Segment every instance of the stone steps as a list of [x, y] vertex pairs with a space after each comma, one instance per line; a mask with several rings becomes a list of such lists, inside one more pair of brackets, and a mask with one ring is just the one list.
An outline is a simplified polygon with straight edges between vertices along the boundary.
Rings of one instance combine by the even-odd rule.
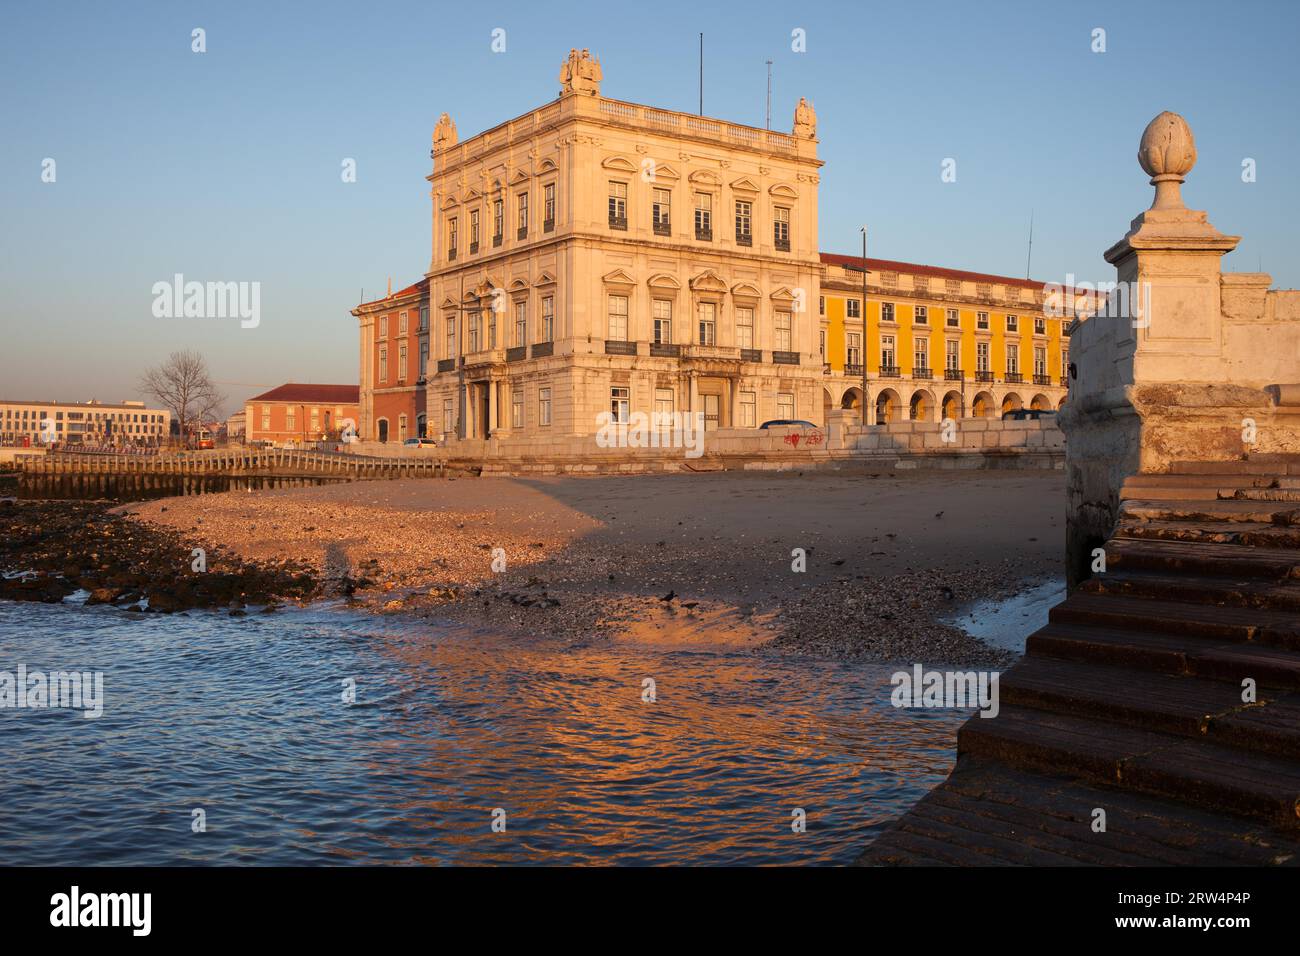
[[1300, 833], [1300, 767], [1294, 760], [1185, 737], [1007, 704], [995, 719], [972, 718], [959, 730], [958, 752], [999, 761], [1017, 769], [1043, 773], [1059, 773], [1064, 769], [1072, 776], [1097, 784], [1108, 784], [1151, 796], [1175, 799], [1201, 809], [1239, 814]]
[[1293, 550], [1300, 549], [1300, 527], [1288, 527], [1256, 522], [1206, 522], [1194, 523], [1183, 520], [1129, 520], [1120, 520], [1112, 537], [1152, 540], [1216, 544], [1231, 544], [1246, 547], [1288, 549]]
[[1241, 643], [1250, 642], [1265, 644], [1291, 650], [1300, 650], [1300, 613], [1187, 604], [1176, 602], [1102, 594], [1076, 592], [1049, 611], [1049, 621], [1053, 623], [1097, 626], [1114, 630], [1131, 630], [1183, 635], [1189, 639], [1206, 639]]
[[1300, 579], [1300, 550], [1276, 549], [1266, 551], [1233, 545], [1180, 541], [1149, 540], [1117, 537], [1109, 540], [1105, 546], [1107, 573], [1114, 570], [1148, 570], [1193, 575], [1222, 575], [1283, 581], [1289, 578]]
[[1162, 571], [1115, 569], [1095, 576], [1079, 584], [1078, 593], [1136, 597], [1196, 604], [1212, 604], [1223, 607], [1254, 608], [1300, 612], [1300, 580], [1277, 582], [1265, 580], [1214, 575], [1190, 576]]
[[1266, 501], [1215, 498], [1211, 499], [1167, 500], [1125, 499], [1119, 507], [1119, 520], [1135, 519], [1171, 522], [1212, 523], [1227, 523], [1244, 522], [1281, 526], [1300, 525], [1300, 508], [1292, 507], [1286, 502], [1271, 503]]

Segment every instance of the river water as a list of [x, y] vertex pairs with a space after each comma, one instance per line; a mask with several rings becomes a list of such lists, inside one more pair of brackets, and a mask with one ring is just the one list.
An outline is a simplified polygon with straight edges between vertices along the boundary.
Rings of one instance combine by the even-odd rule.
[[[0, 709], [5, 772], [0, 777], [0, 860], [7, 864], [709, 864], [850, 863], [879, 830], [949, 772], [962, 711], [894, 709], [889, 702], [889, 665], [764, 658], [735, 649], [687, 650], [621, 643], [575, 646], [456, 631], [325, 607], [235, 618], [220, 613], [141, 614], [105, 607], [0, 603], [0, 671], [102, 671], [105, 704], [98, 720], [71, 709]], [[791, 830], [796, 808], [806, 813], [806, 833]], [[645, 678], [654, 680], [656, 701], [643, 702]], [[342, 701], [348, 681], [355, 683], [355, 704]]]

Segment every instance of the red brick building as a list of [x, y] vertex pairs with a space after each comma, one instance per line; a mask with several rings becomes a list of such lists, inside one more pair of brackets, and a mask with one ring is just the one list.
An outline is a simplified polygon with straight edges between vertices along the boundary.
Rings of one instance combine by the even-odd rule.
[[408, 438], [428, 436], [425, 387], [429, 352], [428, 281], [424, 279], [382, 299], [359, 305], [352, 313], [359, 321], [360, 345], [360, 409], [357, 432], [362, 440], [402, 442]]
[[249, 442], [261, 441], [281, 445], [301, 445], [309, 442], [338, 438], [348, 421], [355, 424], [359, 419], [359, 387], [354, 385], [289, 383], [249, 399], [244, 408], [245, 440]]

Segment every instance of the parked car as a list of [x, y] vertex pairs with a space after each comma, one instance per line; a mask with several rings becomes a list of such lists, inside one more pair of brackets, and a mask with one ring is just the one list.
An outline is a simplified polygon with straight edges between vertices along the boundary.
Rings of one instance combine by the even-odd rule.
[[406, 439], [403, 443], [403, 447], [438, 447], [437, 440], [430, 438], [413, 437]]
[[1037, 421], [1043, 418], [1049, 418], [1055, 416], [1056, 411], [1047, 409], [1030, 409], [1022, 408], [1007, 411], [1002, 414], [1002, 420], [1012, 420], [1016, 421], [1033, 420]]
[[804, 428], [816, 428], [817, 426], [810, 422], [805, 420], [779, 419], [763, 422], [759, 427], [760, 431], [772, 427], [777, 427], [792, 426]]

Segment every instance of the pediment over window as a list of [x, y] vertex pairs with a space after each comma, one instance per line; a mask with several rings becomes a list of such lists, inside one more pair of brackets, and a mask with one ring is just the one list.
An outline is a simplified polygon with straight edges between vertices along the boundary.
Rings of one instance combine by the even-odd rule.
[[467, 203], [482, 198], [482, 193], [477, 189], [473, 187], [468, 187], [462, 195], [462, 201]]
[[511, 185], [513, 186], [529, 182], [530, 178], [529, 174], [525, 171], [521, 169], [520, 170], [516, 170], [509, 180]]
[[680, 174], [671, 165], [655, 163], [654, 168], [654, 177], [655, 181], [676, 181], [680, 179]]
[[449, 296], [444, 298], [444, 299], [438, 308], [445, 310], [453, 310], [457, 308], [457, 303]]
[[785, 183], [777, 183], [769, 187], [768, 193], [775, 197], [794, 199], [798, 198], [798, 193], [794, 188]]
[[650, 276], [646, 283], [652, 288], [675, 291], [681, 288], [680, 283], [675, 277], [667, 273], [657, 273]]
[[787, 287], [783, 286], [773, 291], [770, 296], [772, 300], [785, 303], [793, 303], [796, 298], [795, 293]]
[[459, 202], [454, 195], [449, 195], [442, 204], [441, 209], [445, 211], [454, 209], [459, 206]]
[[556, 280], [552, 274], [547, 271], [542, 271], [533, 283], [535, 287], [554, 285]]
[[558, 168], [556, 163], [551, 158], [545, 158], [539, 163], [539, 172], [547, 172], [556, 170]]
[[751, 180], [743, 177], [730, 183], [730, 187], [733, 191], [751, 193], [755, 194], [759, 192], [759, 187]]
[[634, 278], [623, 269], [616, 269], [602, 276], [604, 283], [609, 285], [632, 286], [636, 284]]
[[749, 283], [742, 282], [732, 287], [730, 291], [734, 297], [756, 299], [761, 298], [761, 291], [755, 286]]
[[724, 293], [729, 290], [726, 284], [712, 269], [707, 269], [690, 280], [690, 287], [693, 291], [704, 292], [713, 292]]
[[706, 170], [697, 170], [689, 175], [688, 180], [693, 184], [715, 186], [719, 185], [721, 181], [717, 175], [710, 171]]
[[509, 291], [514, 292], [525, 291], [529, 288], [529, 284], [525, 278], [517, 278], [509, 284]]
[[601, 164], [603, 168], [616, 171], [628, 173], [633, 173], [637, 171], [638, 167], [630, 161], [624, 157], [619, 155], [614, 155], [604, 159]]

